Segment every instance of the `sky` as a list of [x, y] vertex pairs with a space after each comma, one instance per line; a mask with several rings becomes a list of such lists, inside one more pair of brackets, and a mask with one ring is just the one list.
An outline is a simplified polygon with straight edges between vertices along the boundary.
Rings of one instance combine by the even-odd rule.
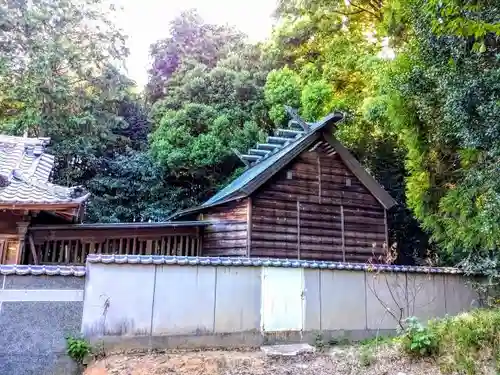
[[252, 41], [262, 40], [269, 36], [273, 21], [271, 15], [276, 5], [276, 0], [252, 0], [248, 1], [230, 0], [115, 0], [116, 4], [122, 6], [123, 10], [117, 18], [118, 25], [129, 37], [128, 44], [130, 51], [130, 55], [127, 61], [127, 68], [129, 76], [135, 80], [139, 86], [143, 86], [147, 81], [147, 70], [149, 66], [149, 47], [151, 43], [168, 36], [169, 22], [182, 11], [191, 8], [196, 8], [203, 19], [209, 23], [233, 25], [247, 34]]

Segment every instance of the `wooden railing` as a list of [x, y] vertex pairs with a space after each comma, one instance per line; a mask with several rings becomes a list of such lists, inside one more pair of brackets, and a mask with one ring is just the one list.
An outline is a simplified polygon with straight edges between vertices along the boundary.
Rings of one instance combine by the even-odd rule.
[[201, 245], [201, 222], [190, 223], [136, 224], [83, 225], [31, 227], [28, 232], [22, 259], [24, 264], [84, 264], [87, 256], [91, 254], [121, 254], [144, 255], [162, 255], [195, 256], [200, 255]]

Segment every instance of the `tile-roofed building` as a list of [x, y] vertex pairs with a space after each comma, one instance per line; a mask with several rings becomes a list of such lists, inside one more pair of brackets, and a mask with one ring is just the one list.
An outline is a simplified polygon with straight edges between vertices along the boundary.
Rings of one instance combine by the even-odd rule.
[[33, 218], [42, 213], [58, 217], [64, 221], [71, 222], [78, 221], [81, 216], [83, 204], [89, 196], [81, 187], [64, 187], [49, 182], [54, 165], [54, 156], [45, 152], [45, 147], [50, 143], [50, 138], [32, 138], [0, 135], [0, 263], [18, 263], [24, 242], [24, 235], [26, 230]]

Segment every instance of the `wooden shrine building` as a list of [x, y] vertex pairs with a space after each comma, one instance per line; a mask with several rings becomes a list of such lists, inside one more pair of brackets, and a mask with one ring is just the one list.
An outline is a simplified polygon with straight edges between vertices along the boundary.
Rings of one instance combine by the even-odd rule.
[[[88, 254], [261, 257], [356, 262], [378, 262], [385, 253], [388, 242], [387, 211], [397, 203], [390, 196], [333, 135], [333, 127], [343, 119], [342, 113], [334, 113], [315, 123], [305, 123], [293, 110], [287, 109], [292, 117], [287, 129], [279, 129], [263, 143], [258, 144], [244, 155], [238, 155], [247, 168], [243, 173], [202, 205], [176, 213], [167, 222], [155, 223], [71, 224], [81, 214], [81, 206], [87, 196], [77, 189], [58, 187], [47, 182], [54, 158], [42, 152], [47, 141], [4, 137], [0, 149], [0, 167], [4, 182], [0, 192], [0, 202], [5, 218], [2, 222], [3, 238], [9, 241], [4, 260], [11, 263], [18, 260], [24, 244], [23, 263], [34, 264], [83, 264]], [[57, 216], [65, 220], [56, 225], [49, 217], [53, 219]], [[23, 237], [26, 226], [31, 223], [27, 235]]]
[[397, 203], [333, 135], [333, 127], [344, 118], [341, 113], [332, 113], [316, 123], [305, 123], [292, 109], [286, 108], [292, 117], [288, 129], [280, 129], [264, 143], [260, 143], [240, 157], [247, 166], [246, 171], [202, 205], [175, 214], [171, 219], [177, 220], [181, 219], [211, 221], [211, 225], [204, 228], [202, 243], [202, 256], [226, 256], [276, 258], [357, 262], [377, 261], [384, 255], [388, 242], [387, 211]]
[[50, 183], [49, 179], [54, 165], [54, 157], [45, 152], [45, 147], [51, 139], [45, 138], [29, 138], [0, 135], [0, 264], [16, 264], [21, 263], [25, 249], [34, 250], [33, 239], [26, 234], [30, 224], [43, 223], [47, 224], [72, 223], [80, 221], [83, 211], [83, 204], [88, 196], [80, 187], [67, 188]]

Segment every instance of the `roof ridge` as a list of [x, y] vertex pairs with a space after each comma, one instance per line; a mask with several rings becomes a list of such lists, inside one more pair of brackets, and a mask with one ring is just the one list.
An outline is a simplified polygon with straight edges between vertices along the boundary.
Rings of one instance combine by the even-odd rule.
[[0, 143], [17, 144], [40, 145], [46, 146], [49, 142], [50, 143], [51, 138], [49, 137], [30, 137], [14, 136], [10, 135], [0, 134]]
[[[314, 131], [317, 126], [317, 123], [309, 123], [302, 120], [298, 116], [295, 110], [289, 107], [285, 107], [292, 119], [287, 122], [287, 127], [275, 129], [272, 135], [267, 133], [266, 143], [256, 143], [248, 149], [246, 154], [240, 155], [238, 152], [237, 155], [242, 161], [246, 165], [247, 169], [253, 168], [262, 161], [268, 158], [286, 148], [294, 144]], [[295, 124], [295, 128], [291, 126]]]
[[65, 187], [42, 181], [32, 176], [26, 176], [22, 171], [15, 169], [13, 172], [13, 177], [30, 185], [36, 187], [40, 188], [50, 193], [59, 198], [67, 199], [71, 198], [71, 194], [75, 189], [77, 187]]
[[[325, 127], [343, 120], [344, 116], [341, 112], [333, 112], [316, 122], [311, 124], [305, 123], [303, 127], [305, 134], [299, 137], [292, 142], [288, 142], [284, 144], [275, 152], [263, 159], [261, 163], [256, 163], [247, 169], [235, 179], [219, 191], [209, 199], [199, 206], [184, 210], [179, 211], [168, 217], [168, 220], [173, 220], [189, 213], [193, 213], [203, 209], [232, 201], [249, 195], [271, 177], [279, 170], [306, 148], [320, 136], [320, 130]], [[299, 122], [301, 118], [292, 120]], [[249, 165], [248, 160], [245, 164]]]

